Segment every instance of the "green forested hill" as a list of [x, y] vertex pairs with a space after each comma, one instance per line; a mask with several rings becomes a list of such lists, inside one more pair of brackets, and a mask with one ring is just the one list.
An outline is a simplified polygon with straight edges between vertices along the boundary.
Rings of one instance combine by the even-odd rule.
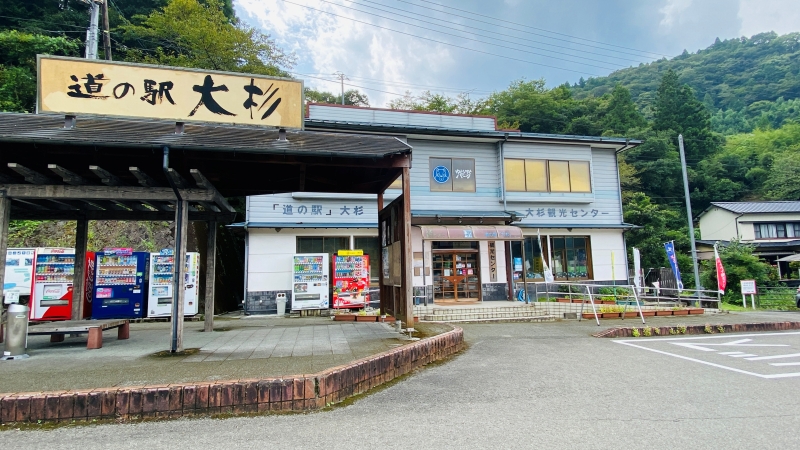
[[571, 87], [574, 96], [578, 99], [601, 96], [613, 90], [615, 85], [620, 84], [629, 90], [634, 101], [647, 118], [652, 118], [652, 106], [662, 77], [670, 68], [678, 74], [679, 81], [692, 87], [696, 95], [710, 110], [715, 130], [728, 134], [750, 131], [759, 125], [781, 126], [787, 119], [800, 118], [800, 105], [797, 100], [800, 96], [800, 33], [793, 33], [781, 36], [769, 31], [750, 37], [717, 41], [708, 48], [692, 53], [686, 52], [672, 59], [663, 59], [636, 67], [620, 70], [608, 76], [583, 80]]

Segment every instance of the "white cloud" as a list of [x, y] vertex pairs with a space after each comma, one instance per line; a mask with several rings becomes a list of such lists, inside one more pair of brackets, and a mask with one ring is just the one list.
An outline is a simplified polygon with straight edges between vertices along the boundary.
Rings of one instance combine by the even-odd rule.
[[791, 32], [800, 31], [800, 5], [797, 0], [772, 0], [768, 2], [763, 0], [740, 0], [738, 16], [741, 20], [740, 35], [749, 36], [768, 31], [774, 31], [781, 35]]
[[[331, 80], [334, 72], [341, 71], [351, 79], [345, 86], [364, 86], [372, 89], [359, 89], [368, 95], [372, 106], [382, 106], [397, 96], [388, 93], [404, 94], [405, 88], [390, 84], [396, 82], [417, 84], [434, 82], [437, 76], [451, 69], [455, 62], [448, 49], [443, 46], [346, 19], [350, 18], [420, 35], [418, 30], [375, 17], [336, 7], [326, 3], [303, 0], [264, 2], [260, 0], [239, 0], [236, 5], [250, 15], [251, 21], [273, 37], [281, 47], [288, 51], [294, 51], [298, 58], [297, 72]], [[298, 75], [309, 87], [339, 93], [339, 84]], [[295, 2], [320, 10], [329, 11], [341, 18], [293, 4]], [[384, 83], [365, 80], [391, 80]]]
[[693, 0], [667, 0], [665, 5], [659, 9], [659, 13], [663, 16], [660, 24], [662, 27], [671, 28], [675, 25], [683, 22], [684, 13], [692, 6]]

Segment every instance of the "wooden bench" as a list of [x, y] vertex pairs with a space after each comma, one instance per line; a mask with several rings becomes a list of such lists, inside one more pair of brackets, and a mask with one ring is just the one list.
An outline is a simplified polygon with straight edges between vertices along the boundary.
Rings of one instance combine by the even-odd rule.
[[118, 340], [129, 339], [130, 330], [129, 325], [129, 320], [125, 319], [117, 320], [88, 320], [55, 322], [37, 325], [29, 326], [28, 331], [28, 335], [51, 335], [50, 342], [63, 342], [66, 334], [84, 334], [88, 332], [87, 349], [97, 349], [102, 348], [102, 332], [109, 329], [118, 328]]

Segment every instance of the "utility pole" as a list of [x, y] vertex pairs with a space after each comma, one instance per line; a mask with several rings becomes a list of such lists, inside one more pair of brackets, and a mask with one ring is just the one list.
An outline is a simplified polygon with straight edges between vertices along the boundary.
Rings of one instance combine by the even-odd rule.
[[104, 54], [106, 60], [110, 61], [112, 60], [110, 31], [108, 11], [108, 4], [109, 0], [102, 0], [103, 24], [103, 36]]
[[87, 0], [90, 7], [90, 24], [87, 30], [85, 50], [85, 59], [97, 59], [98, 37], [99, 6], [94, 0]]
[[688, 181], [686, 161], [684, 149], [684, 143], [682, 134], [679, 134], [679, 149], [682, 169], [684, 189], [688, 223], [690, 237], [692, 257], [694, 275], [698, 301], [699, 302], [701, 286], [699, 276], [697, 253], [694, 232], [693, 221], [690, 197]]
[[337, 77], [340, 80], [341, 84], [341, 104], [343, 105], [345, 104], [344, 91], [344, 87], [343, 82], [346, 80], [350, 81], [349, 80], [344, 73], [338, 71], [333, 74], [333, 75]]

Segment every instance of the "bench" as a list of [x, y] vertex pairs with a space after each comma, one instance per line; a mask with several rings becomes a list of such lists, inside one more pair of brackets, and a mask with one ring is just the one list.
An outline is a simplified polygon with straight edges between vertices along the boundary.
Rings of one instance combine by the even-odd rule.
[[84, 334], [88, 333], [87, 349], [97, 349], [102, 348], [102, 335], [105, 330], [116, 328], [118, 329], [118, 340], [129, 339], [130, 330], [129, 325], [129, 320], [124, 319], [120, 320], [88, 320], [55, 322], [30, 326], [28, 330], [28, 335], [50, 335], [50, 342], [63, 342], [66, 334]]

